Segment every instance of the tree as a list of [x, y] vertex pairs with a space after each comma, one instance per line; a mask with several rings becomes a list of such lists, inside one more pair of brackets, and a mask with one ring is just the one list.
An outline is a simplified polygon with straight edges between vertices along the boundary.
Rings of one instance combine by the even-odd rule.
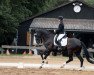
[[11, 44], [12, 41], [16, 34], [16, 31], [20, 22], [30, 15], [32, 14], [30, 10], [29, 12], [28, 8], [27, 10], [25, 6], [22, 6], [23, 0], [20, 1], [22, 2], [21, 3], [17, 2], [19, 0], [14, 1], [16, 0], [1, 0], [0, 5], [0, 45], [5, 44]]
[[94, 6], [94, 0], [84, 0], [84, 1], [92, 6]]

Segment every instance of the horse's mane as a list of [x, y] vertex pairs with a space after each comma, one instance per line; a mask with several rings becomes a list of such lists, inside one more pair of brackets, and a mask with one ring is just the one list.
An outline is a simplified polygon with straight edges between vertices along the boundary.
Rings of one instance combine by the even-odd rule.
[[38, 29], [35, 31], [41, 32], [47, 34], [47, 35], [52, 34], [49, 30], [43, 29]]
[[43, 29], [38, 29], [35, 31], [43, 33], [47, 36], [45, 37], [49, 37], [53, 35], [54, 34], [49, 31], [50, 30]]

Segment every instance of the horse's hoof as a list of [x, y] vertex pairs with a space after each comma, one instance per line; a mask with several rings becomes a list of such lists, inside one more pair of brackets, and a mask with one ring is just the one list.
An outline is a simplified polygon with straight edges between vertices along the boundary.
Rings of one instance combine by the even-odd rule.
[[67, 63], [63, 63], [63, 65], [59, 68], [64, 68], [66, 64]]
[[41, 69], [43, 67], [41, 66], [38, 68]]
[[62, 68], [64, 68], [64, 66], [59, 67]]
[[82, 71], [84, 69], [80, 68], [79, 67], [78, 71]]
[[65, 64], [60, 67], [60, 68], [64, 68], [65, 66]]
[[81, 71], [85, 69], [84, 65], [83, 67], [81, 67], [77, 70]]
[[45, 63], [48, 64], [48, 61]]
[[44, 61], [41, 62], [44, 63]]

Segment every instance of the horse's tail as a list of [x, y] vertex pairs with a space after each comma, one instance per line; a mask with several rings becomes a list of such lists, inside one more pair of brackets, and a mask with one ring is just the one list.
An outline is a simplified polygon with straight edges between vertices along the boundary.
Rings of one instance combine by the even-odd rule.
[[82, 41], [81, 44], [83, 48], [87, 61], [93, 64], [94, 64], [94, 59], [90, 56], [88, 51], [84, 43]]

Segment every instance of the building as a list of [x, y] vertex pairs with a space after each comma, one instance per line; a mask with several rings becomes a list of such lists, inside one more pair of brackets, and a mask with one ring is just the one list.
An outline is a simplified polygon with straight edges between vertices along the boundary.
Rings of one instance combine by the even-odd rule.
[[83, 1], [79, 0], [74, 0], [76, 1], [72, 1], [66, 4], [61, 5], [49, 11], [39, 14], [36, 15], [27, 20], [22, 22], [21, 24], [20, 22], [20, 26], [18, 30], [18, 45], [23, 45], [21, 46], [28, 45], [32, 45], [30, 46], [34, 45], [34, 33], [35, 29], [40, 28], [48, 29], [49, 30], [53, 32], [53, 31], [57, 29], [59, 23], [57, 19], [59, 15], [60, 16], [62, 15], [64, 18], [65, 29], [69, 37], [71, 37], [71, 33], [72, 34], [76, 35], [74, 36], [80, 39], [85, 43], [87, 47], [92, 47], [94, 42], [93, 39], [94, 41], [94, 8]]

